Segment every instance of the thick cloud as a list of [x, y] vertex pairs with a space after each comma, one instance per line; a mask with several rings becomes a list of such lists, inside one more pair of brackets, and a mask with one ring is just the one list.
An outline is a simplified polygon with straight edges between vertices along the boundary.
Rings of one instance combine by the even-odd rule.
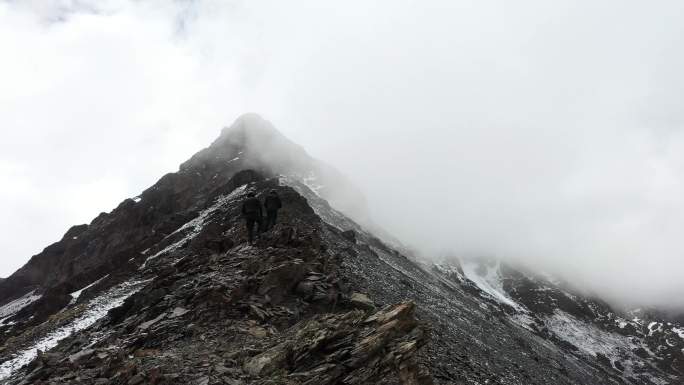
[[684, 226], [684, 52], [684, 4], [678, 1], [425, 1], [347, 2], [217, 1], [81, 1], [0, 2], [0, 124], [3, 139], [0, 143], [0, 248], [3, 252], [0, 275], [9, 274], [73, 224], [87, 222], [99, 212], [110, 210], [124, 197], [133, 196], [209, 142], [242, 112], [257, 111], [313, 154], [343, 169], [366, 192], [375, 219], [391, 232], [428, 255], [491, 255], [519, 260], [570, 278], [575, 284], [618, 301], [664, 303], [684, 290], [684, 258], [680, 235]]

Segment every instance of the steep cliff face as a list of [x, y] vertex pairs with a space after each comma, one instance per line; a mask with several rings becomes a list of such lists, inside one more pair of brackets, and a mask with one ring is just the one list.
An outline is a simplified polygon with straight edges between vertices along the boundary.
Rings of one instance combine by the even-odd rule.
[[[644, 349], [654, 355], [637, 361], [638, 353], [623, 350], [633, 361], [607, 364], [597, 353], [612, 351], [610, 346], [593, 354], [570, 341], [558, 312], [563, 311], [576, 317], [597, 302], [575, 298], [574, 305], [563, 299], [565, 295], [523, 275], [452, 261], [439, 264], [414, 259], [397, 241], [379, 237], [342, 212], [358, 210], [364, 204], [357, 191], [336, 171], [315, 160], [257, 116], [243, 116], [214, 142], [137, 197], [123, 201], [113, 212], [99, 215], [91, 224], [72, 227], [60, 242], [50, 246], [7, 280], [0, 282], [0, 381], [10, 384], [364, 384], [680, 384], [675, 351], [669, 364], [654, 365], [659, 349]], [[254, 246], [248, 245], [239, 207], [249, 191], [261, 198], [274, 188], [284, 202], [278, 225], [262, 235]], [[592, 314], [580, 320], [597, 329], [599, 320]], [[590, 332], [574, 324], [574, 333]], [[609, 338], [598, 342], [622, 343]]]

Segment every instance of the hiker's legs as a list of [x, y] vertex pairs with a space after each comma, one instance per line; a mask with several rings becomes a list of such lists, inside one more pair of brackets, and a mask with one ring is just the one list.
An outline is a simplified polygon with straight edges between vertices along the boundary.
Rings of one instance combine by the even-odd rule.
[[250, 244], [253, 243], [254, 233], [255, 218], [247, 217], [246, 219], [247, 233], [248, 237], [248, 241]]
[[265, 225], [266, 227], [266, 222], [263, 217], [259, 217], [257, 224], [257, 232], [259, 235], [265, 231], [266, 230]]
[[275, 226], [277, 218], [277, 211], [275, 210], [271, 210], [267, 212], [267, 229], [271, 229]]

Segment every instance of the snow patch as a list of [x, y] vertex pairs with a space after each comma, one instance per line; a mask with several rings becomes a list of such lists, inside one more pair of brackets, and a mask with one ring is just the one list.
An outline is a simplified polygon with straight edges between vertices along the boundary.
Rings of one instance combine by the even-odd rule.
[[673, 327], [671, 330], [675, 333], [681, 338], [684, 339], [684, 328], [681, 328]]
[[457, 280], [461, 283], [464, 279], [464, 278], [461, 272], [458, 267], [453, 266], [447, 263], [433, 263], [434, 267], [442, 273], [448, 276], [456, 276]]
[[289, 186], [306, 198], [309, 204], [317, 215], [321, 217], [325, 222], [343, 231], [352, 229], [362, 234], [367, 234], [360, 226], [329, 205], [325, 200], [318, 195], [308, 186], [295, 176], [279, 175], [279, 184]]
[[662, 331], [662, 328], [663, 324], [658, 322], [650, 322], [648, 326], [649, 334], [647, 335], [652, 336], [654, 332], [658, 332]]
[[320, 196], [319, 192], [324, 186], [318, 182], [318, 180], [316, 176], [312, 170], [307, 176], [301, 178], [302, 183], [307, 186], [310, 190], [314, 192], [315, 194]]
[[109, 276], [109, 274], [106, 275], [84, 287], [74, 292], [70, 293], [70, 295], [72, 298], [71, 304], [75, 303], [80, 296], [83, 291], [101, 282], [101, 281]]
[[0, 325], [4, 324], [5, 320], [18, 312], [22, 309], [41, 298], [41, 295], [35, 295], [35, 290], [28, 293], [23, 296], [12, 301], [0, 307]]
[[478, 264], [474, 262], [463, 262], [462, 267], [464, 275], [484, 292], [492, 297], [499, 302], [509, 305], [520, 311], [524, 311], [524, 308], [507, 296], [505, 291], [503, 288], [503, 283], [499, 271], [499, 263], [492, 267], [486, 266], [486, 274], [483, 276], [477, 273]]
[[37, 355], [37, 350], [46, 351], [54, 347], [62, 340], [71, 335], [87, 328], [106, 315], [109, 310], [121, 305], [125, 299], [139, 290], [147, 281], [136, 281], [123, 283], [111, 289], [104, 294], [92, 300], [88, 303], [84, 312], [78, 317], [39, 340], [35, 344], [28, 348], [19, 352], [11, 359], [0, 364], [0, 380], [9, 377], [16, 371], [33, 360]]
[[619, 360], [633, 356], [632, 350], [643, 346], [634, 344], [629, 338], [621, 335], [603, 330], [586, 322], [582, 321], [567, 313], [560, 310], [556, 310], [553, 315], [547, 318], [545, 323], [549, 330], [553, 332], [558, 337], [572, 344], [585, 354], [594, 357], [599, 353], [607, 357], [612, 361]]
[[533, 317], [526, 313], [516, 313], [509, 316], [510, 319], [525, 329], [532, 332], [536, 332], [536, 330], [531, 326], [536, 323]]
[[150, 261], [164, 254], [175, 250], [186, 242], [196, 237], [204, 227], [206, 219], [215, 212], [237, 197], [243, 194], [247, 190], [247, 185], [242, 185], [231, 192], [230, 194], [221, 196], [217, 199], [215, 204], [204, 210], [195, 218], [186, 223], [167, 237], [165, 239], [175, 234], [188, 230], [187, 234], [178, 241], [166, 247], [162, 250], [151, 256], [146, 259], [139, 269], [141, 270], [145, 268]]

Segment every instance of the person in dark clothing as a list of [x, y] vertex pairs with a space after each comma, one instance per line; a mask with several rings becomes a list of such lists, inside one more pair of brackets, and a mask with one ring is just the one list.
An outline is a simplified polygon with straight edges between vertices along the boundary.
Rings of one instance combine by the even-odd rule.
[[265, 199], [264, 204], [266, 211], [267, 215], [266, 222], [266, 230], [271, 229], [276, 223], [278, 210], [282, 207], [282, 203], [276, 191], [272, 189]]
[[254, 228], [257, 224], [257, 231], [260, 232], [260, 223], [262, 216], [262, 206], [260, 201], [256, 197], [254, 193], [248, 193], [248, 198], [243, 202], [242, 209], [242, 214], [245, 219], [247, 228], [248, 238], [249, 243], [253, 245], [254, 239]]

